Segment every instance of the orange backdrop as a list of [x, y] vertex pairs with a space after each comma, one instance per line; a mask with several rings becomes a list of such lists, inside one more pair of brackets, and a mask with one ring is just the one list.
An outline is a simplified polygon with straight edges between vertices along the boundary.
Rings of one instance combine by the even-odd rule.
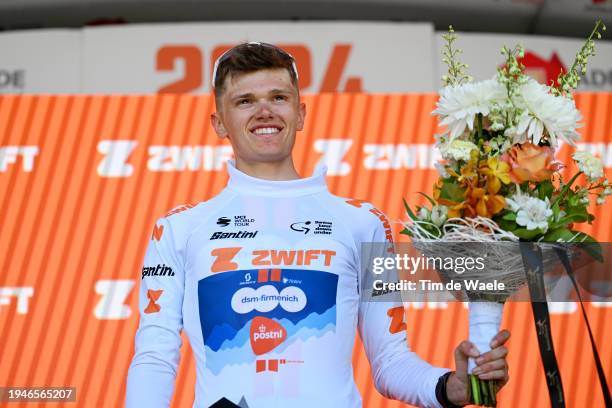
[[[207, 121], [214, 104], [210, 96], [165, 95], [153, 96], [0, 96], [0, 357], [0, 386], [76, 386], [78, 407], [117, 407], [123, 405], [126, 375], [133, 352], [133, 340], [138, 321], [137, 298], [141, 262], [155, 219], [177, 204], [202, 201], [221, 191], [227, 179], [221, 164], [229, 148], [215, 136]], [[430, 191], [437, 172], [429, 167], [436, 120], [430, 114], [436, 98], [434, 94], [408, 95], [323, 94], [304, 97], [308, 109], [306, 129], [299, 134], [295, 152], [297, 170], [307, 176], [321, 157], [336, 167], [328, 182], [333, 194], [370, 200], [395, 220], [403, 219], [402, 196], [415, 205], [418, 191]], [[502, 325], [512, 331], [509, 357], [511, 382], [500, 394], [501, 407], [549, 405], [529, 304], [507, 304]], [[585, 326], [575, 304], [552, 315], [552, 329], [569, 407], [603, 406]], [[433, 364], [452, 367], [452, 350], [467, 334], [467, 313], [462, 304], [423, 303], [410, 304], [406, 310], [411, 348]], [[606, 153], [612, 139], [612, 94], [578, 94], [577, 102], [584, 115], [583, 140]], [[612, 378], [612, 302], [586, 304], [607, 376]], [[394, 407], [403, 405], [383, 398], [372, 387], [368, 361], [358, 340], [353, 359], [355, 374], [366, 407]], [[173, 407], [189, 407], [194, 399], [195, 367], [189, 346], [184, 346]], [[611, 241], [611, 202], [594, 210], [596, 226], [589, 230], [601, 241]], [[43, 403], [15, 404], [11, 407], [36, 407]], [[612, 177], [608, 154], [607, 175]]]

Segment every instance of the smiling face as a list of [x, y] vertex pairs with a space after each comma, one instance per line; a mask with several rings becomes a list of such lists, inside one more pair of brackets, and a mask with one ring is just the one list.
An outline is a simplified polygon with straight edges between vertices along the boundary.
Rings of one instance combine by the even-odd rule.
[[224, 91], [217, 103], [218, 111], [211, 116], [211, 123], [220, 137], [227, 137], [232, 145], [236, 159], [236, 167], [249, 175], [260, 176], [258, 169], [265, 168], [267, 173], [276, 173], [275, 178], [284, 176], [292, 178], [297, 175], [294, 170], [291, 154], [295, 140], [296, 132], [303, 129], [305, 113], [305, 105], [299, 101], [298, 91], [286, 69], [264, 69], [228, 77], [225, 81]]

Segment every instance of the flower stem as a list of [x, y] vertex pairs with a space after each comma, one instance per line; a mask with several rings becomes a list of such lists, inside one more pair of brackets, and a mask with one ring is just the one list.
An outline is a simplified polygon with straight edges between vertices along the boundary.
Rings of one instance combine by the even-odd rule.
[[494, 380], [490, 380], [486, 382], [486, 383], [489, 389], [489, 393], [491, 397], [490, 399], [491, 405], [492, 407], [496, 406], [496, 402], [495, 389], [494, 391], [495, 386], [495, 382]]
[[481, 405], [482, 402], [480, 396], [480, 391], [477, 376], [471, 374], [469, 375], [472, 387], [472, 394], [474, 401], [475, 405]]
[[569, 190], [574, 182], [582, 172], [583, 171], [580, 171], [576, 173], [564, 187], [559, 195], [553, 202], [551, 205], [551, 209], [554, 205], [562, 200]]
[[471, 400], [473, 404], [488, 407], [497, 407], [497, 399], [496, 395], [498, 390], [498, 383], [494, 380], [483, 380], [474, 375], [469, 374], [469, 378], [471, 387]]
[[479, 382], [480, 382], [481, 389], [483, 396], [483, 405], [488, 406], [490, 406], [490, 399], [489, 392], [487, 384], [487, 382], [485, 381], [480, 380]]

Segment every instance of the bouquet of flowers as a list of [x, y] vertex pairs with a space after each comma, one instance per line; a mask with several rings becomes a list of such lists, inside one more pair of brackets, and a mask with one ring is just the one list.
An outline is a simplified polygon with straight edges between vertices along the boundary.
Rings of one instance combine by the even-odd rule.
[[[574, 228], [581, 223], [591, 223], [595, 217], [588, 210], [592, 198], [601, 205], [612, 192], [600, 159], [585, 151], [575, 151], [572, 156], [579, 170], [568, 181], [564, 180], [561, 173], [565, 165], [555, 158], [560, 145], [566, 143], [575, 148], [581, 119], [571, 93], [585, 72], [588, 58], [594, 54], [594, 38], [600, 38], [605, 26], [598, 20], [592, 32], [579, 52], [570, 70], [559, 74], [556, 83], [540, 84], [526, 75], [522, 64], [523, 50], [520, 46], [501, 49], [506, 62], [492, 79], [475, 82], [465, 73], [466, 66], [457, 60], [460, 50], [453, 48], [457, 36], [451, 26], [444, 38], [443, 60], [448, 66], [434, 114], [446, 131], [436, 137], [436, 147], [443, 160], [435, 165], [440, 173], [431, 196], [424, 194], [430, 204], [412, 210], [406, 203], [406, 210], [410, 219], [402, 232], [411, 236], [414, 245], [429, 257], [442, 250], [445, 256], [465, 256], [470, 247], [466, 242], [479, 242], [496, 258], [494, 270], [481, 271], [479, 278], [493, 277], [507, 283], [505, 293], [474, 292], [467, 294], [470, 300], [489, 300], [470, 303], [470, 338], [483, 353], [489, 350], [488, 342], [498, 330], [504, 299], [526, 282], [520, 254], [510, 254], [493, 243], [526, 241], [542, 243], [575, 242], [592, 242], [588, 252], [595, 257], [599, 257], [596, 239]], [[480, 380], [471, 374], [473, 400], [477, 405], [495, 406], [495, 382]], [[544, 267], [556, 261], [554, 251], [542, 250]], [[471, 362], [469, 372], [476, 366]], [[465, 274], [466, 279], [475, 277]]]

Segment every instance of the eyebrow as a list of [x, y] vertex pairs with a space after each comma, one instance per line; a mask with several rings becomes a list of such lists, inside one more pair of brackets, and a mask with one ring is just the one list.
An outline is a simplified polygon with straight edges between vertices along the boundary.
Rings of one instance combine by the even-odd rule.
[[[272, 95], [285, 94], [292, 94], [291, 90], [287, 88], [288, 89], [273, 89], [268, 92], [268, 94]], [[243, 93], [245, 94], [240, 94], [233, 97], [230, 99], [233, 101], [240, 99], [247, 98], [252, 98], [256, 96], [252, 93]]]

